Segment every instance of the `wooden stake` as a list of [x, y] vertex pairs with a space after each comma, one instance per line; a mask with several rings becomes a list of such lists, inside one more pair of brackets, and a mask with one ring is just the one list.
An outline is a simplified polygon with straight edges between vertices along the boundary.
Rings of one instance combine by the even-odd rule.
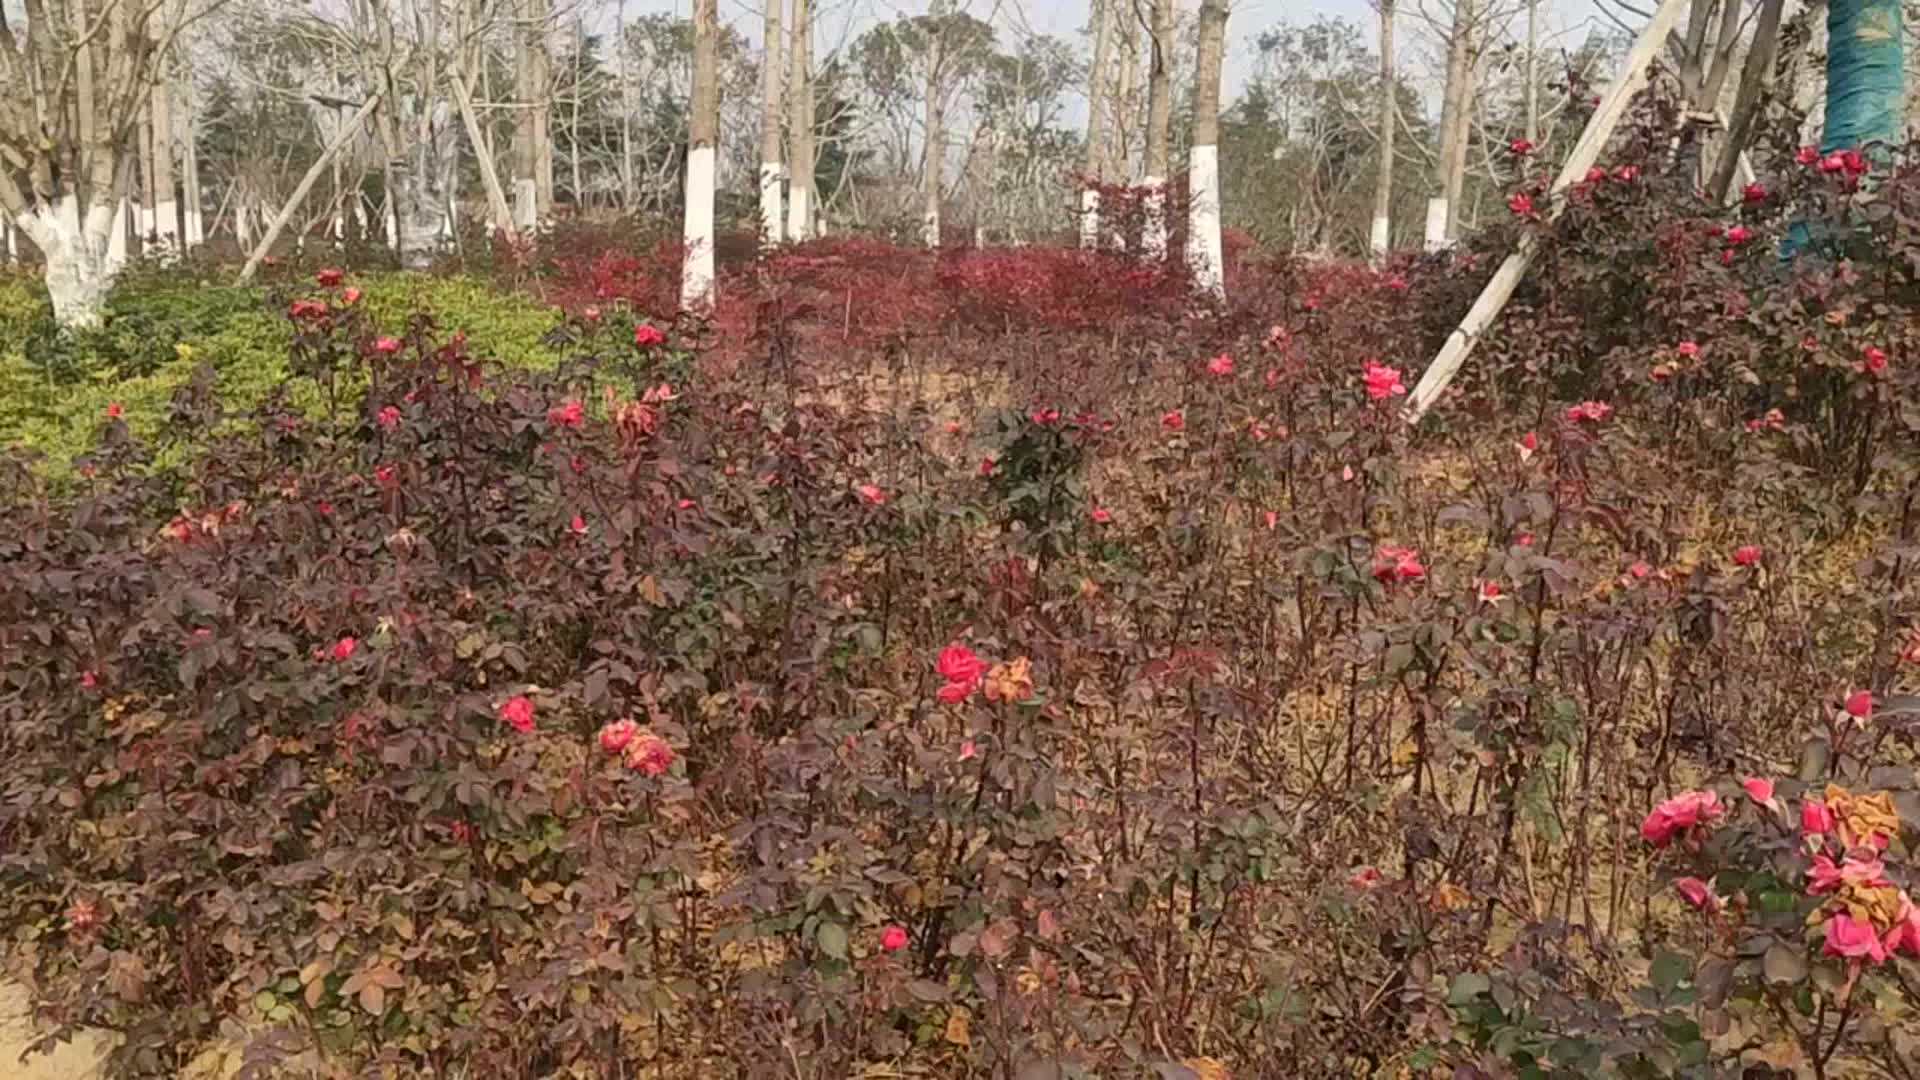
[[296, 188], [269, 226], [238, 275], [237, 282], [243, 284], [249, 281], [279, 235], [306, 197], [317, 180], [343, 148], [355, 137], [360, 126], [379, 104], [381, 96], [377, 93], [370, 96], [313, 163]]
[[[1687, 0], [1664, 0], [1626, 58], [1624, 69], [1596, 110], [1553, 183], [1542, 216], [1550, 224], [1565, 208], [1564, 192], [1593, 166], [1633, 97], [1646, 82], [1648, 65], [1663, 45]], [[1461, 368], [1478, 335], [1494, 321], [1511, 297], [1531, 261], [1537, 248], [1536, 231], [1530, 229], [1488, 282], [1477, 300], [1430, 364], [1409, 397], [1404, 413], [1408, 423], [1417, 423], [1432, 406]]]
[[489, 145], [486, 141], [461, 74], [457, 70], [450, 72], [450, 81], [469, 141], [474, 151], [483, 185], [494, 217], [496, 227], [510, 246], [517, 241], [517, 235], [513, 215], [499, 180]]

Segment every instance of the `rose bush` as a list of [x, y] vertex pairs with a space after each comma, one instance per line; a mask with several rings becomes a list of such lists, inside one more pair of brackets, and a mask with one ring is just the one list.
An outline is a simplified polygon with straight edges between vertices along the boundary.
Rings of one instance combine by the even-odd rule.
[[[1201, 1072], [1287, 1077], [1444, 1069], [1457, 1076], [1712, 1076], [1738, 1069], [1892, 1068], [1914, 1031], [1901, 1002], [1915, 938], [1908, 879], [1920, 453], [1911, 177], [1887, 176], [1859, 203], [1847, 171], [1800, 165], [1728, 215], [1694, 204], [1645, 139], [1586, 182], [1544, 236], [1536, 271], [1425, 427], [1404, 427], [1401, 396], [1510, 239], [1381, 267], [1240, 259], [1224, 310], [1191, 311], [1177, 277], [1075, 252], [920, 254], [854, 238], [806, 246], [728, 273], [713, 323], [652, 319], [650, 262], [619, 253], [525, 275], [568, 310], [543, 331], [558, 364], [530, 371], [369, 287], [286, 285], [287, 381], [242, 412], [202, 373], [138, 431], [94, 402], [69, 486], [13, 460], [0, 481], [0, 887], [10, 952], [52, 1029], [112, 1027], [123, 1074], [168, 1074], [214, 1040], [238, 1041], [260, 1074], [301, 1053], [339, 1074], [854, 1075], [870, 1065], [942, 1074]], [[1818, 223], [1822, 249], [1787, 268], [1768, 251], [1790, 213]]]

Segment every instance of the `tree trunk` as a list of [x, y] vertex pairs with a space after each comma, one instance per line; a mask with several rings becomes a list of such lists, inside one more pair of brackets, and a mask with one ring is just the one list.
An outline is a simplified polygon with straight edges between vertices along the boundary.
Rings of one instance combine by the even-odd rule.
[[192, 91], [191, 77], [183, 81], [184, 121], [181, 128], [184, 245], [189, 251], [205, 242], [204, 207], [199, 177], [197, 146], [198, 120], [197, 102]]
[[1202, 0], [1199, 11], [1197, 60], [1193, 96], [1192, 144], [1190, 148], [1187, 256], [1196, 294], [1218, 301], [1224, 299], [1224, 268], [1221, 232], [1221, 197], [1218, 156], [1218, 129], [1221, 73], [1228, 11], [1225, 0]]
[[1538, 144], [1540, 138], [1539, 123], [1537, 54], [1538, 40], [1537, 12], [1539, 0], [1527, 0], [1527, 31], [1526, 52], [1524, 60], [1526, 85], [1525, 92], [1525, 136], [1529, 143]]
[[715, 273], [714, 224], [715, 171], [718, 113], [717, 0], [693, 0], [693, 68], [688, 143], [683, 240], [685, 248], [681, 289], [681, 306], [687, 311], [711, 312], [714, 302]]
[[[511, 153], [511, 174], [512, 224], [528, 230], [535, 228], [538, 214], [537, 184], [534, 179], [538, 154], [534, 126], [534, 69], [531, 28], [533, 0], [515, 0], [509, 8], [512, 42], [512, 62], [514, 101]], [[485, 144], [475, 141], [476, 157], [485, 154]], [[472, 123], [468, 123], [470, 142], [475, 140]], [[463, 105], [463, 121], [468, 107]]]
[[1428, 241], [1431, 247], [1436, 234], [1449, 242], [1456, 237], [1460, 193], [1463, 187], [1472, 75], [1471, 33], [1474, 17], [1473, 0], [1456, 0], [1454, 23], [1450, 34], [1440, 125], [1440, 150], [1437, 167], [1437, 195], [1429, 202]]
[[82, 212], [78, 198], [65, 193], [17, 220], [20, 228], [41, 251], [45, 261], [44, 281], [57, 325], [67, 329], [98, 327], [102, 320], [105, 299], [124, 256], [124, 244], [113, 244], [111, 229], [125, 230], [125, 202], [94, 201]]
[[794, 242], [803, 242], [812, 236], [815, 195], [815, 158], [811, 79], [812, 14], [809, 0], [793, 0], [791, 36], [791, 76], [787, 89], [789, 116], [788, 131], [789, 145], [787, 238]]
[[551, 213], [554, 200], [554, 170], [555, 160], [552, 133], [551, 69], [552, 9], [551, 0], [528, 0], [532, 21], [528, 29], [532, 72], [530, 80], [533, 145], [533, 178], [535, 182], [535, 220], [527, 227], [531, 228]]
[[1112, 32], [1115, 15], [1113, 4], [1119, 0], [1091, 0], [1090, 12], [1094, 25], [1094, 49], [1089, 70], [1088, 93], [1088, 129], [1084, 169], [1086, 186], [1082, 193], [1080, 225], [1080, 244], [1083, 249], [1097, 248], [1100, 228], [1100, 194], [1096, 186], [1104, 179], [1105, 141], [1107, 122], [1107, 70], [1110, 60]]
[[572, 53], [573, 68], [570, 81], [572, 89], [569, 148], [571, 200], [576, 211], [584, 200], [584, 182], [581, 151], [583, 140], [581, 132], [582, 82], [584, 59], [584, 29], [581, 17], [576, 13], [574, 20], [574, 39]]
[[1142, 185], [1145, 189], [1142, 247], [1147, 257], [1154, 260], [1165, 258], [1167, 251], [1166, 188], [1170, 165], [1171, 84], [1170, 65], [1174, 41], [1174, 16], [1172, 0], [1153, 0], [1149, 81], [1149, 123]]
[[178, 257], [180, 243], [173, 149], [173, 120], [171, 66], [165, 52], [161, 52], [158, 59], [151, 94], [153, 144], [151, 189], [155, 199], [150, 203], [152, 240], [163, 258]]
[[929, 11], [930, 40], [927, 67], [925, 115], [923, 242], [928, 248], [939, 248], [941, 241], [941, 201], [945, 160], [944, 104], [945, 32], [945, 0], [932, 0]]
[[761, 146], [759, 184], [759, 203], [761, 214], [761, 241], [763, 246], [777, 246], [784, 241], [784, 209], [782, 200], [781, 169], [782, 74], [781, 69], [781, 10], [784, 0], [763, 0], [765, 7], [763, 30], [763, 77], [761, 119]]
[[1822, 153], [1877, 144], [1883, 153], [1898, 147], [1904, 131], [1904, 85], [1902, 7], [1900, 0], [1831, 0], [1827, 16], [1828, 40], [1826, 105], [1821, 148]]
[[1131, 176], [1131, 141], [1137, 116], [1137, 67], [1140, 35], [1131, 0], [1112, 0], [1123, 5], [1116, 13], [1119, 53], [1119, 69], [1112, 105], [1112, 129], [1107, 140], [1107, 175], [1118, 178]]
[[1379, 142], [1376, 186], [1370, 236], [1370, 250], [1376, 258], [1384, 256], [1390, 247], [1391, 192], [1396, 120], [1394, 46], [1394, 0], [1379, 0], [1381, 68], [1379, 96]]
[[1751, 140], [1763, 94], [1772, 75], [1778, 43], [1784, 0], [1762, 0], [1759, 22], [1745, 61], [1736, 93], [1733, 113], [1707, 188], [1708, 199], [1716, 205], [1726, 203], [1738, 167], [1739, 159]]

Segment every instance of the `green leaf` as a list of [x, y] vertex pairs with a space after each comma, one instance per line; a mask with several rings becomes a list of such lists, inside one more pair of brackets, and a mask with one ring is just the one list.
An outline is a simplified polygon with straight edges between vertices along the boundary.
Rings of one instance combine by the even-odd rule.
[[1490, 980], [1484, 975], [1467, 971], [1454, 977], [1448, 996], [1448, 1004], [1458, 1006], [1470, 1004], [1491, 989]]
[[848, 955], [848, 940], [846, 928], [837, 923], [824, 921], [819, 925], [816, 935], [816, 941], [823, 952], [831, 958], [844, 961]]
[[1649, 973], [1650, 983], [1663, 995], [1671, 993], [1686, 978], [1691, 974], [1693, 965], [1691, 958], [1679, 953], [1663, 951], [1656, 956]]
[[1777, 941], [1766, 950], [1762, 965], [1764, 978], [1769, 985], [1781, 986], [1798, 982], [1806, 977], [1808, 968], [1804, 953]]

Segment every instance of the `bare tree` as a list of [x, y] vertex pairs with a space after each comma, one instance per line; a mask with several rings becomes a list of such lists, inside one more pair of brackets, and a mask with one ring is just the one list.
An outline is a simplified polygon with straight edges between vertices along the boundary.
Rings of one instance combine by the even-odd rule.
[[924, 245], [937, 248], [941, 242], [941, 199], [945, 167], [945, 134], [944, 125], [946, 90], [943, 80], [946, 65], [945, 0], [931, 0], [929, 11], [929, 34], [926, 82], [922, 235]]
[[1100, 228], [1100, 193], [1095, 185], [1103, 179], [1107, 151], [1105, 143], [1108, 105], [1107, 87], [1116, 0], [1090, 0], [1090, 14], [1093, 24], [1094, 47], [1088, 73], [1088, 125], [1084, 171], [1087, 184], [1081, 196], [1080, 246], [1089, 249], [1097, 247]]
[[1138, 129], [1138, 72], [1139, 42], [1143, 25], [1137, 14], [1136, 0], [1114, 0], [1121, 7], [1116, 12], [1119, 61], [1115, 91], [1112, 97], [1111, 130], [1108, 140], [1108, 174], [1117, 177], [1131, 177], [1133, 135]]
[[711, 311], [714, 300], [715, 273], [714, 226], [715, 170], [718, 118], [718, 35], [717, 0], [693, 0], [693, 68], [688, 141], [683, 239], [685, 246], [681, 292], [682, 308], [692, 311]]
[[124, 241], [115, 242], [137, 150], [136, 138], [142, 106], [148, 103], [158, 73], [157, 60], [196, 13], [184, 6], [143, 4], [127, 0], [36, 0], [28, 5], [23, 35], [0, 21], [0, 123], [0, 207], [40, 249], [46, 261], [46, 282], [57, 322], [71, 328], [99, 323], [104, 298], [124, 254]]
[[1189, 199], [1187, 254], [1196, 293], [1215, 299], [1224, 299], [1224, 274], [1221, 232], [1221, 191], [1218, 156], [1218, 138], [1221, 76], [1228, 11], [1225, 0], [1202, 0], [1199, 11], [1198, 46], [1193, 95], [1192, 143], [1189, 152]]
[[759, 179], [759, 199], [762, 243], [770, 246], [780, 244], [784, 238], [784, 212], [781, 183], [781, 90], [783, 82], [780, 66], [781, 50], [781, 8], [784, 0], [765, 0], [762, 61], [761, 144]]
[[1390, 243], [1392, 180], [1396, 117], [1396, 84], [1394, 54], [1394, 0], [1378, 0], [1380, 53], [1378, 168], [1370, 233], [1370, 249], [1376, 257], [1386, 254]]
[[1475, 62], [1473, 44], [1476, 15], [1475, 0], [1456, 0], [1452, 27], [1449, 36], [1440, 125], [1440, 152], [1436, 181], [1439, 194], [1429, 206], [1427, 233], [1430, 246], [1436, 239], [1453, 240], [1457, 235], [1461, 194], [1463, 189]]
[[1150, 49], [1148, 131], [1142, 182], [1146, 189], [1142, 244], [1146, 257], [1157, 260], [1165, 257], [1167, 249], [1167, 227], [1165, 209], [1166, 188], [1171, 162], [1171, 82], [1170, 67], [1174, 42], [1174, 13], [1172, 0], [1153, 0]]
[[811, 238], [816, 213], [814, 124], [811, 67], [813, 20], [810, 0], [793, 0], [791, 38], [792, 47], [791, 70], [792, 76], [787, 89], [789, 114], [789, 197], [787, 237], [792, 241], [801, 242]]

